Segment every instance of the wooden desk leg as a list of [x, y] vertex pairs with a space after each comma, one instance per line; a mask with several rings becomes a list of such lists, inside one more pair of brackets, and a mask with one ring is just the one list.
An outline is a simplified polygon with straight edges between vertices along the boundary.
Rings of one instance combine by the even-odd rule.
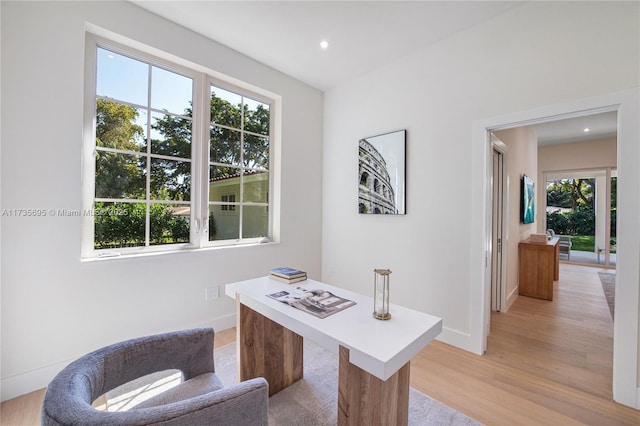
[[269, 397], [303, 378], [303, 337], [297, 334], [238, 302], [237, 336], [238, 360], [238, 376], [240, 381], [263, 376], [269, 382]]
[[349, 362], [349, 349], [340, 346], [339, 353], [339, 384], [338, 407], [338, 425], [342, 426], [351, 425], [408, 425], [408, 417], [410, 362], [408, 362], [385, 382]]

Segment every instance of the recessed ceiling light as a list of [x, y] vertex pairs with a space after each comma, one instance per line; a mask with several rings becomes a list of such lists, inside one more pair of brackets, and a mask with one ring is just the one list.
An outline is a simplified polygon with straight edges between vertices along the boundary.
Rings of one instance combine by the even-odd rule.
[[320, 43], [320, 46], [321, 48], [326, 50], [327, 49], [329, 45], [328, 41], [324, 40], [323, 39]]
[[590, 129], [589, 128], [585, 128], [584, 131], [586, 133], [590, 131]]

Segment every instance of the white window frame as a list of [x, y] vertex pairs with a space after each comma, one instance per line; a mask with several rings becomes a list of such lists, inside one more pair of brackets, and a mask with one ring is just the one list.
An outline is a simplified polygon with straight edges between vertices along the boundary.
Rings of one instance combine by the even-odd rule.
[[[97, 49], [102, 48], [188, 77], [193, 79], [192, 136], [191, 170], [192, 174], [190, 232], [190, 242], [109, 249], [94, 249], [95, 221], [92, 215], [82, 215], [82, 236], [81, 255], [83, 260], [153, 253], [203, 249], [279, 241], [279, 209], [280, 174], [278, 157], [274, 154], [279, 153], [282, 101], [280, 96], [232, 78], [202, 66], [132, 41], [126, 44], [120, 43], [92, 32], [87, 32], [85, 47], [85, 87], [83, 141], [83, 179], [82, 184], [83, 212], [92, 211], [95, 200], [95, 157], [97, 61]], [[236, 239], [209, 241], [208, 228], [209, 205], [220, 200], [209, 200], [209, 169], [210, 89], [211, 85], [269, 105], [270, 111], [269, 150], [269, 162], [268, 166], [269, 184], [267, 205], [268, 215], [268, 236], [253, 238], [242, 238], [242, 217], [240, 217], [240, 236]], [[233, 204], [238, 207], [243, 203], [241, 198]]]

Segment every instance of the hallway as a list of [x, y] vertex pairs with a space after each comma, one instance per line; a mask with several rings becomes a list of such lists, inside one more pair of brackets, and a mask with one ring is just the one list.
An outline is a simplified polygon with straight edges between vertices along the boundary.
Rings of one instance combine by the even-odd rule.
[[554, 302], [520, 296], [506, 313], [492, 313], [487, 353], [481, 357], [439, 342], [433, 342], [412, 361], [412, 386], [477, 420], [488, 425], [557, 425], [580, 424], [603, 425], [640, 425], [640, 411], [612, 402], [613, 323], [598, 275], [599, 271], [612, 271], [594, 267], [587, 267], [561, 263], [560, 280], [554, 284]]

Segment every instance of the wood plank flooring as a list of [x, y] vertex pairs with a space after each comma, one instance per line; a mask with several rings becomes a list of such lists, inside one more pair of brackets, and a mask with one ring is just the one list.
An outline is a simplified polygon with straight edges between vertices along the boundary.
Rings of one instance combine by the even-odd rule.
[[[411, 361], [411, 386], [487, 425], [640, 425], [640, 411], [612, 402], [612, 364], [613, 324], [597, 274], [598, 268], [561, 264], [560, 281], [554, 284], [554, 302], [520, 296], [506, 314], [493, 313], [487, 352], [484, 356], [478, 356], [437, 341], [432, 342]], [[44, 389], [2, 403], [0, 410], [0, 425], [38, 425], [40, 408]], [[216, 333], [216, 347], [236, 340], [235, 328]]]
[[433, 342], [412, 360], [412, 386], [419, 390], [485, 424], [492, 425], [564, 425], [579, 424], [602, 425], [640, 425], [640, 411], [612, 402], [613, 324], [597, 272], [604, 270], [596, 268], [562, 264], [559, 281], [554, 284], [554, 302], [520, 296], [506, 314], [492, 313], [490, 335], [486, 354], [480, 357], [439, 342]]

